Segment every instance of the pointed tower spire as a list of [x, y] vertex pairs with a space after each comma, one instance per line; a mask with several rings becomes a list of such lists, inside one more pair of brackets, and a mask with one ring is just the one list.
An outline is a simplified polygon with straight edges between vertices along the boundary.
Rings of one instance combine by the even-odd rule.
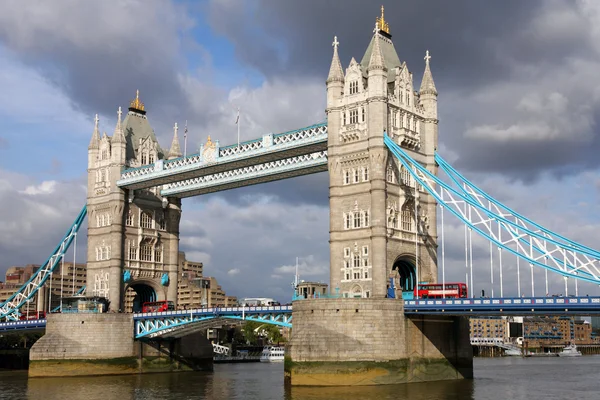
[[90, 143], [88, 148], [91, 149], [98, 149], [99, 147], [100, 136], [99, 127], [99, 118], [97, 113], [94, 120], [95, 124], [94, 129]]
[[438, 93], [436, 89], [430, 68], [430, 61], [431, 57], [427, 49], [424, 59], [425, 59], [425, 69], [422, 80], [420, 90], [420, 94], [429, 94], [437, 96]]
[[338, 49], [339, 43], [336, 36], [334, 36], [334, 40], [332, 44], [334, 49], [333, 56], [328, 77], [326, 82], [328, 83], [336, 81], [340, 82], [344, 82], [344, 75], [341, 63], [339, 57], [338, 53]]
[[181, 150], [178, 138], [178, 127], [177, 123], [175, 123], [174, 128], [174, 134], [170, 150], [169, 149], [168, 158], [169, 160], [172, 159], [178, 158], [182, 156]]
[[384, 58], [381, 50], [380, 45], [379, 23], [376, 22], [374, 30], [374, 39], [373, 48], [371, 54], [370, 59], [367, 70], [368, 71], [376, 69], [387, 71], [387, 67], [386, 67]]
[[122, 111], [121, 107], [119, 107], [117, 112], [118, 116], [117, 124], [114, 131], [112, 139], [112, 143], [125, 143], [125, 138], [124, 133], [122, 128], [122, 124], [121, 120], [122, 116]]

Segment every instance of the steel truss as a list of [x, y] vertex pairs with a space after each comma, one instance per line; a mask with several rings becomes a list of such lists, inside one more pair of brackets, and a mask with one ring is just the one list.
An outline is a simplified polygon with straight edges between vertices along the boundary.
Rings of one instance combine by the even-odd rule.
[[17, 320], [19, 316], [19, 309], [36, 294], [40, 287], [42, 287], [50, 277], [53, 272], [70, 246], [83, 222], [87, 213], [87, 209], [84, 205], [75, 221], [69, 229], [58, 246], [55, 249], [53, 253], [23, 286], [6, 301], [0, 305], [0, 319]]
[[267, 307], [219, 307], [181, 311], [172, 311], [153, 313], [144, 313], [134, 314], [135, 334], [135, 339], [182, 336], [192, 330], [203, 329], [219, 324], [225, 323], [229, 320], [250, 321], [286, 327], [292, 327], [292, 306], [271, 306]]
[[446, 183], [413, 159], [390, 138], [387, 134], [383, 140], [392, 153], [410, 173], [417, 182], [442, 205], [471, 229], [496, 245], [500, 249], [526, 260], [530, 266], [540, 267], [561, 275], [566, 278], [571, 277], [584, 281], [600, 284], [600, 253], [587, 247], [567, 239], [521, 216], [488, 195], [460, 175], [437, 154], [436, 158], [441, 170], [448, 174], [452, 183]]

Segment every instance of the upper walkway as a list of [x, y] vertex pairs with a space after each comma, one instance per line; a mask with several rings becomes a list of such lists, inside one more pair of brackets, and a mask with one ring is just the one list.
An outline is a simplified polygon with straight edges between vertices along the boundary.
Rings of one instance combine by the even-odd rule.
[[327, 170], [327, 123], [320, 123], [296, 130], [277, 134], [267, 134], [261, 138], [223, 147], [219, 146], [218, 141], [214, 143], [209, 141], [206, 145], [201, 145], [198, 153], [171, 160], [159, 160], [155, 163], [123, 171], [117, 185], [122, 188], [131, 189], [142, 189], [163, 185], [160, 195], [174, 197], [187, 197], [298, 176]]

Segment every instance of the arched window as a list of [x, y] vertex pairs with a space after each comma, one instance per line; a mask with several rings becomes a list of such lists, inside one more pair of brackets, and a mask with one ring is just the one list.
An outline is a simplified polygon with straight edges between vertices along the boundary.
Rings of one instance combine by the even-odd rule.
[[363, 225], [364, 227], [368, 227], [369, 225], [369, 212], [367, 209], [363, 214]]
[[147, 163], [147, 153], [146, 151], [142, 151], [141, 158], [141, 165], [146, 165]]
[[360, 228], [361, 224], [361, 217], [359, 212], [355, 212], [354, 215], [354, 228]]
[[360, 256], [357, 254], [353, 254], [353, 266], [358, 268], [359, 266], [360, 268]]
[[362, 107], [362, 122], [365, 122], [366, 119], [365, 114], [365, 109], [366, 108]]
[[350, 213], [346, 213], [345, 216], [345, 229], [350, 229], [352, 227], [351, 224], [352, 222], [351, 215]]
[[152, 229], [152, 217], [150, 213], [146, 212], [143, 212], [142, 211], [140, 224], [142, 228]]
[[360, 175], [359, 177], [360, 173], [360, 172], [358, 168], [354, 170], [354, 183], [358, 183], [359, 181]]
[[367, 181], [369, 180], [369, 176], [368, 167], [364, 167], [363, 172], [363, 181]]
[[401, 215], [401, 229], [405, 231], [413, 231], [413, 219], [414, 209], [412, 203], [406, 202], [402, 208]]
[[388, 167], [386, 173], [386, 180], [391, 183], [394, 183], [394, 173], [392, 168], [390, 167]]
[[350, 170], [345, 170], [344, 173], [344, 184], [349, 184], [350, 182]]
[[150, 153], [149, 158], [149, 162], [150, 164], [154, 163], [155, 159], [154, 161], [154, 154], [152, 153]]

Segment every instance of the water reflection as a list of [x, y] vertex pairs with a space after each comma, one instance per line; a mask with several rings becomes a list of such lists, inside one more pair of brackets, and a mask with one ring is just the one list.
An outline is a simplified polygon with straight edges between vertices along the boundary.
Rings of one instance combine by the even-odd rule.
[[286, 387], [286, 400], [345, 400], [350, 398], [353, 400], [383, 400], [392, 399], [397, 400], [401, 399], [420, 400], [472, 400], [474, 387], [472, 380], [464, 380], [460, 381], [449, 381], [430, 383], [416, 383], [400, 385], [372, 386], [342, 387]]
[[598, 400], [597, 381], [600, 366], [600, 355], [570, 359], [560, 358], [527, 358], [475, 359], [475, 380], [435, 382], [388, 386], [348, 387], [285, 387], [283, 381], [283, 364], [240, 364], [216, 365], [214, 373], [181, 373], [69, 378], [46, 378], [28, 379], [26, 372], [0, 372], [0, 400], [138, 400], [195, 399], [226, 400], [233, 399], [256, 400], [339, 400], [343, 399], [406, 400], [554, 400], [562, 399]]

